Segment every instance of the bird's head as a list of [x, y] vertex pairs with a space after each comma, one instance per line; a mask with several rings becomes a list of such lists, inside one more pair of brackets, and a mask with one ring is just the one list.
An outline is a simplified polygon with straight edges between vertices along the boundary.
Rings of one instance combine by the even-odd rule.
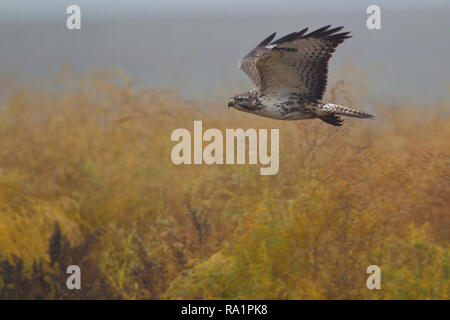
[[233, 107], [239, 110], [244, 111], [248, 111], [252, 107], [254, 98], [248, 95], [244, 94], [239, 94], [234, 96], [230, 99], [228, 103], [228, 107]]

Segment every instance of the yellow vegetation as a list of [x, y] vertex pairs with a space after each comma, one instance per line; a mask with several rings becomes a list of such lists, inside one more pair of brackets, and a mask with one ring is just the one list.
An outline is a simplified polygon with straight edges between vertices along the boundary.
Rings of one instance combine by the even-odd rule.
[[[106, 73], [83, 77], [65, 76], [51, 84], [51, 89], [13, 86], [2, 93], [0, 112], [0, 298], [71, 298], [186, 299], [449, 299], [450, 241], [450, 101], [423, 108], [405, 102], [395, 105], [373, 100], [377, 121], [347, 120], [343, 128], [330, 127], [318, 120], [290, 122], [271, 120], [226, 109], [226, 100], [213, 103], [183, 101], [175, 92], [141, 89], [121, 75]], [[276, 176], [260, 176], [258, 165], [173, 165], [170, 158], [172, 129], [192, 128], [193, 120], [203, 120], [203, 128], [280, 128], [280, 170]], [[80, 297], [59, 288], [65, 285], [64, 265], [80, 264], [87, 277], [93, 277]], [[366, 268], [371, 264], [379, 265], [382, 271], [381, 290], [368, 290]], [[361, 97], [345, 91], [341, 82], [331, 89], [329, 99], [335, 102], [347, 98], [357, 107]], [[14, 282], [10, 275], [13, 266], [25, 279], [20, 283]], [[57, 230], [60, 225], [63, 241], [55, 246]]]

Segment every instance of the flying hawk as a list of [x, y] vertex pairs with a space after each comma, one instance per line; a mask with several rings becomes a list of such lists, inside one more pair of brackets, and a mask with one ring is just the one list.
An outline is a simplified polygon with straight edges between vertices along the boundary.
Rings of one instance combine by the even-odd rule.
[[306, 28], [298, 32], [291, 33], [272, 42], [276, 32], [265, 39], [240, 61], [240, 67], [252, 80], [254, 87], [251, 91], [235, 95], [229, 102], [228, 107], [233, 107], [241, 111], [252, 113], [266, 117], [283, 120], [294, 120], [318, 118], [327, 123], [336, 126], [342, 126], [343, 122], [341, 116], [361, 118], [374, 118], [373, 115], [347, 107], [321, 101], [327, 84], [328, 62], [336, 47], [346, 39], [351, 37], [348, 32], [340, 32], [344, 27], [339, 27], [331, 29], [329, 25], [309, 33]]

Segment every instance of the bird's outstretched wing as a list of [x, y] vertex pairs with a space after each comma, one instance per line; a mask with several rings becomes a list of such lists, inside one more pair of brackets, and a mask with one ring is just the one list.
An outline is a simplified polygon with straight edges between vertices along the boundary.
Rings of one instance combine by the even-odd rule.
[[270, 96], [281, 96], [292, 93], [300, 94], [311, 100], [321, 100], [327, 84], [328, 62], [336, 47], [346, 39], [351, 37], [348, 32], [340, 32], [344, 27], [329, 29], [331, 25], [307, 33], [308, 28], [292, 33], [272, 42], [275, 33], [266, 38], [241, 60], [240, 67], [252, 80], [255, 88]]

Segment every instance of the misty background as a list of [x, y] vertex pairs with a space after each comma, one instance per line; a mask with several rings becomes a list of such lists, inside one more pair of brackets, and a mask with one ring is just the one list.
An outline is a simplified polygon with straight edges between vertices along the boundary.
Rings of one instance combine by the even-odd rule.
[[[338, 48], [330, 63], [330, 81], [336, 81], [338, 69], [352, 63], [368, 78], [372, 95], [395, 99], [400, 98], [414, 99], [421, 105], [448, 98], [450, 82], [448, 59], [450, 55], [450, 1], [361, 1], [353, 0], [342, 2], [327, 0], [318, 1], [220, 0], [215, 1], [197, 0], [108, 1], [104, 0], [52, 1], [48, 0], [34, 1], [17, 0], [0, 3], [0, 76], [13, 76], [23, 79], [51, 80], [67, 64], [77, 73], [114, 68], [119, 68], [139, 83], [157, 88], [176, 88], [186, 97], [204, 97], [219, 91], [224, 95], [232, 95], [235, 88], [249, 89], [252, 84], [238, 67], [238, 61], [263, 38], [276, 31], [278, 37], [308, 27], [312, 30], [330, 24], [334, 26], [345, 25], [345, 31], [351, 31], [353, 36]], [[66, 9], [71, 3], [81, 7], [81, 30], [67, 30], [66, 25]], [[366, 26], [367, 7], [374, 3], [381, 7], [381, 30], [368, 30]]]

